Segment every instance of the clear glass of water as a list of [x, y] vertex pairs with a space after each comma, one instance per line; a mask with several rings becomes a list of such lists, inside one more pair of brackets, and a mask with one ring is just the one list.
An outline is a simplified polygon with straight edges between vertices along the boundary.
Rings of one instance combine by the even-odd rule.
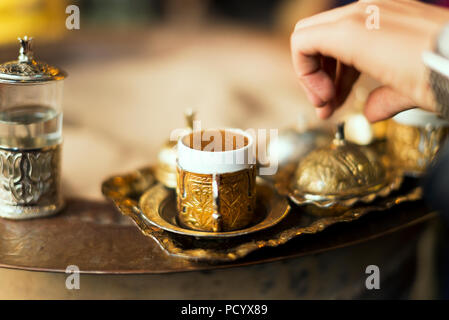
[[62, 101], [63, 81], [55, 81], [39, 84], [28, 84], [24, 85], [12, 84], [2, 84], [0, 87], [0, 148], [15, 149], [37, 149], [57, 145], [62, 142]]

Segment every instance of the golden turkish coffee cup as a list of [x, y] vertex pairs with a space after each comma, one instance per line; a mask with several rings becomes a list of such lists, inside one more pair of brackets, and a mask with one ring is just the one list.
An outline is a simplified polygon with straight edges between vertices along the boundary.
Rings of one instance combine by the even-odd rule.
[[253, 140], [252, 136], [239, 129], [224, 129], [222, 130], [203, 130], [190, 133], [182, 137], [178, 142], [177, 185], [177, 201], [178, 217], [180, 224], [195, 230], [218, 232], [237, 230], [245, 227], [254, 219], [256, 203], [256, 185], [255, 181], [256, 175], [255, 161], [253, 155]]
[[396, 166], [401, 168], [406, 175], [418, 177], [424, 174], [427, 167], [432, 162], [439, 150], [449, 136], [449, 122], [439, 117], [433, 113], [418, 109], [412, 109], [400, 113], [391, 120], [389, 120], [387, 131], [387, 142], [388, 151], [394, 160]]

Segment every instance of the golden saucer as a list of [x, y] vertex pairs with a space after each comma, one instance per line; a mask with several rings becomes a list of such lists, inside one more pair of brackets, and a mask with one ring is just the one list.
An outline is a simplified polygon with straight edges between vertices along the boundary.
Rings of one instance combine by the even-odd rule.
[[257, 202], [256, 209], [256, 218], [247, 227], [237, 230], [225, 232], [210, 232], [194, 230], [182, 225], [177, 218], [178, 214], [176, 207], [176, 196], [174, 192], [166, 188], [159, 183], [147, 190], [141, 197], [139, 201], [139, 206], [142, 211], [142, 216], [146, 222], [169, 232], [199, 238], [225, 238], [241, 236], [256, 232], [272, 227], [281, 221], [288, 213], [290, 208], [286, 199], [279, 195], [269, 183], [259, 178], [256, 183]]

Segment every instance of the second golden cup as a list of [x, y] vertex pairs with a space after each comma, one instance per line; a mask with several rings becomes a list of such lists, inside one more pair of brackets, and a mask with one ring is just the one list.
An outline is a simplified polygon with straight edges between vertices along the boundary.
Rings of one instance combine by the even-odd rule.
[[396, 166], [401, 168], [407, 175], [419, 177], [424, 174], [426, 169], [436, 156], [440, 148], [448, 138], [449, 134], [449, 122], [432, 113], [418, 109], [412, 109], [396, 115], [392, 120], [389, 120], [387, 132], [388, 150], [395, 162]]

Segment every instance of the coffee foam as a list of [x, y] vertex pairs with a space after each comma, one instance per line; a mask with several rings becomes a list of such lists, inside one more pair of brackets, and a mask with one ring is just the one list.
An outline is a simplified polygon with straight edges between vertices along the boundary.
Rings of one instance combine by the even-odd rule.
[[217, 152], [230, 151], [240, 149], [248, 145], [249, 140], [246, 136], [241, 134], [237, 132], [224, 130], [204, 130], [200, 131], [194, 132], [186, 136], [182, 140], [183, 144], [193, 149], [202, 151]]
[[[181, 138], [178, 142], [178, 165], [181, 169], [195, 173], [206, 174], [223, 173], [234, 172], [248, 168], [253, 165], [253, 140], [252, 136], [241, 130], [237, 129], [227, 129], [223, 130], [203, 130], [202, 139], [193, 140], [191, 145], [190, 143], [192, 135], [191, 133]], [[218, 141], [218, 144], [214, 144], [210, 138], [213, 134], [222, 131], [226, 131], [225, 135], [215, 135], [215, 143]], [[201, 140], [206, 141], [201, 145]], [[223, 136], [225, 139], [223, 142]]]

